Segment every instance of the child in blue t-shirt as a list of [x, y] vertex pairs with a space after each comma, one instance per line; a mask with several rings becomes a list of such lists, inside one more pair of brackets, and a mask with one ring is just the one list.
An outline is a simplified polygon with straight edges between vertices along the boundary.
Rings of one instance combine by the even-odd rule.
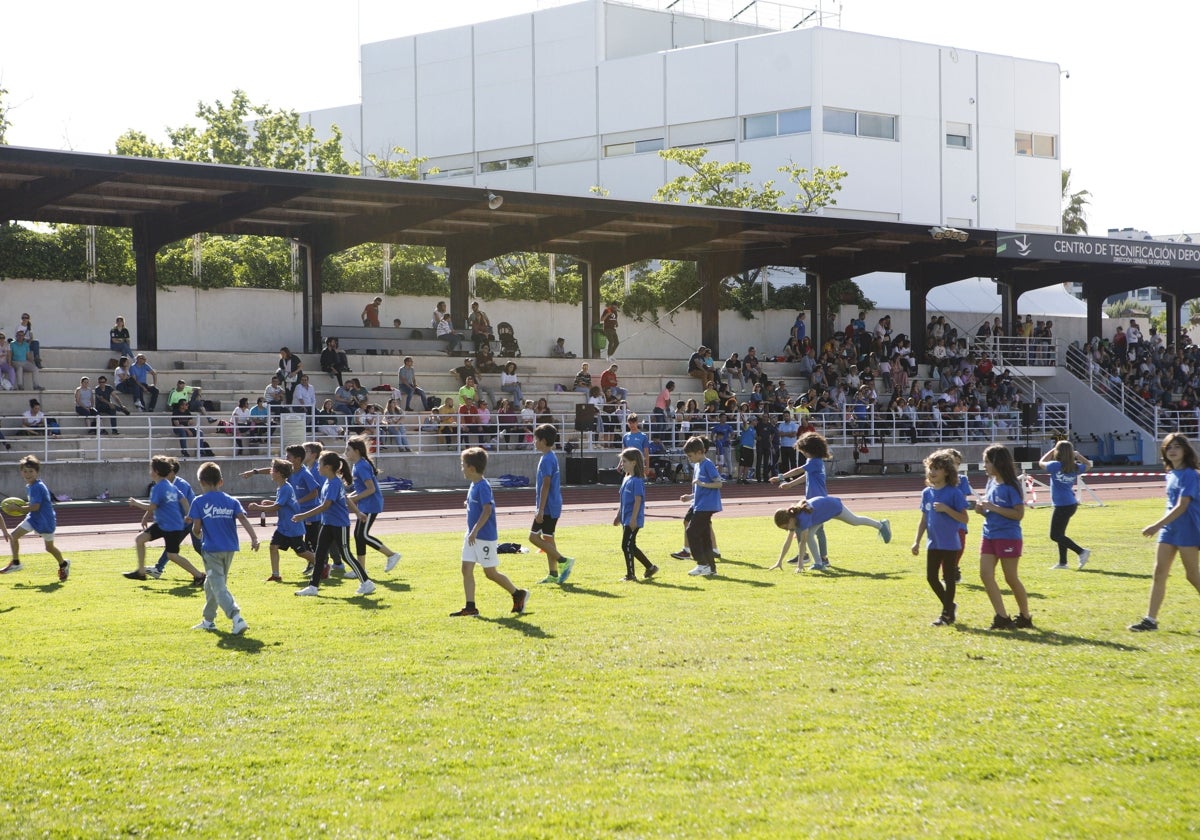
[[[802, 546], [814, 529], [834, 518], [853, 526], [866, 526], [875, 528], [885, 543], [891, 543], [891, 528], [888, 520], [877, 520], [857, 515], [846, 507], [839, 497], [820, 496], [803, 500], [796, 505], [775, 511], [773, 521], [778, 528], [789, 531], [777, 562], [767, 570], [781, 569], [794, 536]], [[796, 573], [803, 572], [803, 565], [798, 563]]]
[[309, 585], [295, 592], [299, 596], [318, 596], [320, 582], [327, 577], [326, 568], [330, 558], [341, 558], [350, 564], [356, 578], [362, 581], [355, 594], [362, 596], [374, 594], [376, 587], [353, 554], [349, 553], [347, 544], [351, 511], [358, 512], [354, 501], [348, 497], [345, 483], [352, 480], [352, 475], [348, 464], [337, 452], [325, 451], [318, 460], [320, 475], [324, 478], [317, 506], [292, 516], [294, 521], [299, 522], [316, 517], [320, 518], [321, 526], [314, 551], [315, 559]]
[[534, 431], [534, 447], [540, 455], [534, 483], [535, 497], [535, 514], [529, 535], [529, 542], [546, 553], [549, 573], [539, 583], [565, 583], [571, 574], [574, 563], [574, 558], [564, 556], [558, 551], [555, 537], [557, 524], [562, 511], [561, 479], [558, 460], [554, 448], [558, 440], [558, 432], [555, 426], [547, 423], [538, 425]]
[[154, 481], [147, 503], [132, 497], [128, 499], [128, 505], [144, 511], [143, 522], [152, 517], [152, 523], [135, 538], [137, 569], [123, 574], [126, 578], [134, 580], [146, 580], [151, 576], [158, 578], [162, 574], [156, 566], [148, 573], [145, 563], [147, 543], [162, 538], [168, 559], [181, 567], [193, 577], [193, 585], [202, 586], [206, 576], [178, 552], [189, 529], [184, 519], [191, 503], [179, 490], [172, 479], [176, 462], [168, 456], [158, 455], [152, 458], [150, 465], [150, 475]]
[[1158, 612], [1165, 597], [1165, 588], [1174, 559], [1178, 555], [1185, 567], [1188, 581], [1200, 592], [1200, 527], [1200, 460], [1187, 437], [1178, 433], [1171, 433], [1164, 438], [1161, 450], [1162, 462], [1167, 466], [1166, 481], [1167, 510], [1165, 514], [1142, 531], [1143, 536], [1158, 534], [1156, 561], [1147, 615], [1140, 621], [1128, 628], [1134, 632], [1158, 630]]
[[758, 421], [756, 416], [746, 418], [745, 425], [740, 433], [739, 438], [737, 484], [748, 484], [755, 458]]
[[1057, 544], [1058, 552], [1058, 562], [1052, 569], [1060, 570], [1069, 568], [1067, 562], [1067, 549], [1074, 551], [1078, 556], [1078, 568], [1082, 570], [1090, 557], [1090, 550], [1081, 547], [1065, 534], [1067, 525], [1078, 509], [1076, 487], [1080, 474], [1091, 468], [1092, 462], [1074, 449], [1070, 441], [1062, 440], [1041, 458], [1040, 464], [1049, 474], [1053, 511], [1050, 528], [1050, 539]]
[[[921, 538], [927, 533], [927, 581], [942, 605], [941, 615], [931, 623], [935, 626], [946, 626], [954, 623], [956, 616], [955, 596], [958, 558], [961, 551], [960, 527], [968, 521], [967, 501], [959, 486], [957, 470], [953, 456], [946, 450], [931, 453], [924, 461], [927, 487], [923, 490], [920, 506], [922, 515], [911, 550], [914, 556], [919, 556]], [[939, 570], [945, 583], [939, 580]]]
[[266, 582], [282, 582], [279, 559], [281, 551], [290, 550], [307, 561], [310, 568], [315, 562], [315, 555], [305, 540], [305, 525], [293, 519], [301, 511], [295, 488], [291, 482], [293, 466], [288, 460], [276, 459], [272, 462], [270, 475], [277, 488], [274, 500], [266, 499], [248, 504], [249, 510], [265, 514], [278, 513], [277, 526], [269, 546], [271, 573]]
[[[1033, 627], [1026, 590], [1018, 576], [1018, 567], [1023, 545], [1021, 523], [1025, 511], [1024, 496], [1011, 452], [1004, 445], [994, 444], [984, 450], [984, 467], [989, 479], [983, 500], [977, 503], [976, 512], [984, 517], [980, 555], [980, 570], [981, 578], [995, 612], [991, 630]], [[996, 566], [998, 561], [1018, 606], [1018, 616], [1009, 618], [995, 574]]]
[[221, 491], [223, 481], [220, 467], [212, 462], [206, 462], [199, 468], [197, 476], [203, 492], [192, 501], [188, 516], [192, 523], [192, 533], [202, 539], [202, 555], [206, 572], [204, 587], [206, 599], [201, 622], [192, 629], [214, 630], [218, 607], [232, 620], [231, 634], [239, 636], [249, 628], [227, 585], [228, 574], [234, 556], [240, 547], [237, 534], [237, 523], [241, 523], [250, 538], [252, 551], [258, 551], [259, 541], [241, 503], [235, 498]]
[[378, 484], [376, 468], [368, 453], [367, 438], [358, 434], [347, 440], [346, 459], [351, 466], [353, 489], [350, 497], [355, 503], [359, 511], [354, 531], [355, 551], [360, 566], [366, 568], [366, 551], [367, 545], [386, 556], [385, 571], [390, 573], [401, 560], [401, 554], [392, 550], [379, 539], [371, 534], [370, 530], [384, 507], [383, 497]]
[[[769, 479], [771, 483], [778, 485], [782, 489], [788, 489], [803, 481], [805, 489], [805, 500], [828, 495], [826, 479], [826, 462], [831, 456], [827, 440], [818, 432], [805, 432], [795, 442], [795, 448], [805, 459], [803, 464]], [[813, 571], [829, 569], [830, 564], [824, 524], [820, 524], [809, 531], [807, 541], [797, 546], [798, 552], [795, 561], [799, 567], [803, 567], [806, 553], [813, 558]]]
[[649, 580], [659, 571], [658, 567], [650, 562], [637, 545], [637, 533], [644, 525], [645, 493], [643, 452], [639, 449], [630, 446], [621, 452], [621, 466], [626, 476], [620, 488], [620, 506], [613, 522], [613, 526], [623, 526], [622, 550], [626, 568], [626, 575], [623, 580], [629, 582], [636, 581], [634, 560], [641, 562], [645, 569], [644, 578]]
[[711, 523], [713, 514], [722, 510], [721, 489], [723, 483], [715, 465], [705, 455], [707, 443], [703, 437], [693, 436], [685, 443], [684, 452], [693, 467], [692, 493], [681, 496], [681, 502], [691, 503], [691, 518], [687, 523], [685, 531], [691, 555], [696, 560], [697, 566], [689, 571], [688, 575], [709, 577], [716, 574], [716, 562], [713, 545]]
[[40, 479], [40, 461], [35, 455], [27, 455], [19, 461], [20, 472], [27, 485], [27, 502], [22, 505], [20, 512], [26, 517], [11, 533], [12, 560], [0, 571], [0, 575], [24, 570], [20, 560], [19, 541], [25, 534], [32, 533], [42, 536], [47, 552], [58, 562], [58, 578], [61, 583], [68, 579], [71, 565], [54, 544], [56, 525], [56, 516], [53, 506], [53, 499], [47, 487]]
[[461, 467], [464, 476], [470, 483], [466, 501], [467, 529], [462, 548], [461, 566], [466, 604], [463, 609], [450, 614], [451, 617], [479, 616], [476, 606], [474, 570], [476, 565], [482, 566], [486, 577], [507, 591], [513, 598], [512, 613], [524, 613], [530, 594], [528, 589], [517, 589], [508, 577], [499, 570], [498, 539], [494, 499], [491, 488], [484, 476], [488, 458], [487, 452], [479, 447], [469, 447], [461, 453]]

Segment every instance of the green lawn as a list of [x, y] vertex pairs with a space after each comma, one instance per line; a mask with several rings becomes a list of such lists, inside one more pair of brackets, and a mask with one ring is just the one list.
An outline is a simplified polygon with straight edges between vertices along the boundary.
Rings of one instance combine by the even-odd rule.
[[[480, 619], [449, 619], [461, 603], [458, 533], [395, 539], [406, 559], [370, 599], [355, 598], [352, 582], [328, 586], [318, 600], [294, 598], [292, 585], [265, 584], [267, 557], [244, 553], [235, 564], [232, 585], [251, 627], [246, 637], [192, 630], [204, 598], [182, 576], [141, 584], [123, 580], [133, 551], [75, 553], [72, 579], [59, 587], [49, 557], [25, 547], [26, 571], [0, 578], [1, 673], [5, 699], [0, 727], [0, 837], [680, 837], [1164, 837], [1200, 831], [1200, 600], [1176, 568], [1157, 634], [1132, 634], [1124, 628], [1145, 613], [1154, 545], [1138, 531], [1162, 511], [1161, 501], [1081, 509], [1070, 532], [1095, 553], [1085, 571], [1052, 572], [1047, 509], [1028, 514], [1023, 578], [1031, 593], [1036, 631], [987, 632], [992, 615], [969, 559], [955, 629], [930, 627], [939, 609], [924, 580], [924, 561], [908, 553], [917, 520], [913, 509], [890, 514], [897, 537], [885, 548], [870, 529], [829, 524], [833, 573], [767, 573], [783, 537], [766, 519], [716, 519], [724, 561], [717, 580], [686, 577], [690, 564], [665, 557], [679, 546], [679, 524], [655, 519], [640, 540], [664, 572], [654, 584], [622, 584], [618, 529], [564, 526], [559, 539], [580, 561], [568, 587], [532, 586], [545, 572], [540, 554], [507, 556], [501, 568], [534, 591], [527, 616], [509, 617], [507, 595], [479, 575]], [[302, 562], [288, 556], [283, 567], [298, 584]], [[973, 521], [968, 559], [977, 553], [978, 521]]]

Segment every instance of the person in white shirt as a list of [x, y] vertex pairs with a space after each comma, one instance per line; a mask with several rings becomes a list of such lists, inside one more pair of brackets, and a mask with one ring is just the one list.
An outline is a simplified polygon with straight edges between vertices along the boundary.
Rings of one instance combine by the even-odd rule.
[[315, 411], [316, 401], [315, 388], [311, 385], [307, 374], [301, 374], [300, 378], [294, 389], [291, 403], [294, 409], [298, 409], [306, 413], [311, 414]]

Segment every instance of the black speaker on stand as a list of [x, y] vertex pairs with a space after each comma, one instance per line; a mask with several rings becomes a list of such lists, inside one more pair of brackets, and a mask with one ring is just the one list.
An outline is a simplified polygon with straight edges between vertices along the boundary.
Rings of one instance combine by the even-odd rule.
[[[594, 457], [572, 457], [568, 456], [566, 460], [566, 483], [571, 484], [595, 484], [598, 480], [598, 459]], [[584, 433], [597, 431], [597, 406], [587, 403], [576, 404], [576, 410], [574, 428], [579, 435], [578, 452], [583, 453]]]
[[1023, 445], [1014, 447], [1014, 460], [1019, 464], [1023, 462], [1037, 462], [1041, 456], [1038, 447], [1029, 445], [1031, 430], [1038, 425], [1040, 406], [1035, 403], [1022, 403], [1020, 413], [1020, 421], [1022, 432], [1022, 439]]

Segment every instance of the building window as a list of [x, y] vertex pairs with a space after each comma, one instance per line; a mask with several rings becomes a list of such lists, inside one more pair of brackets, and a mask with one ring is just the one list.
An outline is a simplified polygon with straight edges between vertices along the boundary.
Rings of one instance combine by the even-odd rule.
[[533, 156], [522, 156], [513, 158], [481, 162], [479, 168], [480, 173], [487, 173], [515, 169], [530, 168], [533, 164]]
[[783, 135], [811, 132], [811, 111], [808, 107], [780, 112], [778, 116], [778, 134]]
[[857, 134], [856, 120], [857, 112], [832, 109], [826, 108], [823, 113], [823, 128], [825, 132], [853, 135]]
[[774, 136], [777, 134], [777, 115], [773, 113], [743, 118], [743, 139], [748, 140]]
[[613, 157], [659, 151], [665, 148], [664, 138], [651, 139], [604, 145], [604, 157]]
[[823, 130], [828, 133], [835, 133], [856, 136], [895, 140], [897, 116], [826, 108], [823, 113]]
[[971, 128], [969, 124], [965, 123], [947, 122], [945, 139], [946, 147], [967, 149], [971, 149]]
[[811, 111], [808, 107], [746, 117], [743, 120], [743, 139], [748, 140], [774, 136], [807, 133], [811, 131]]
[[1046, 158], [1056, 158], [1056, 136], [1031, 132], [1015, 132], [1015, 153], [1019, 156], [1030, 156]]
[[434, 180], [466, 176], [474, 174], [473, 168], [467, 167], [452, 168], [426, 171], [421, 177], [425, 180]]

